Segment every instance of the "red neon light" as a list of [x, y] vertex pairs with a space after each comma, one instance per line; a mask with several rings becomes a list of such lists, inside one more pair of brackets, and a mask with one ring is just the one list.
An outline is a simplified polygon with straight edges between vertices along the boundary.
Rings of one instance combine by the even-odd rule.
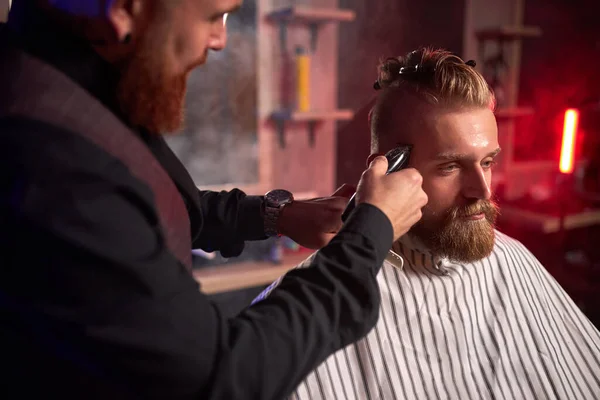
[[575, 144], [579, 114], [578, 110], [574, 109], [567, 109], [565, 114], [562, 143], [559, 167], [561, 173], [570, 173], [573, 171]]

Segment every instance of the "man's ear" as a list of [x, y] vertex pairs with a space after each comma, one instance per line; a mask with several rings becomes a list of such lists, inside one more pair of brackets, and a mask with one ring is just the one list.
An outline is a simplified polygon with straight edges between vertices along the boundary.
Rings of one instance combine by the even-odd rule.
[[375, 157], [376, 158], [378, 156], [382, 156], [385, 154], [381, 153], [376, 153], [369, 155], [369, 157], [367, 158], [367, 162], [366, 164], [368, 169], [369, 166]]

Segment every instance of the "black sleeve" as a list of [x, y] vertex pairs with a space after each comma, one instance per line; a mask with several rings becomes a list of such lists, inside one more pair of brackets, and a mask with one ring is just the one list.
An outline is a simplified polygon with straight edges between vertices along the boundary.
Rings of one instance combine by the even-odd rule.
[[232, 257], [239, 256], [243, 250], [246, 241], [265, 239], [262, 215], [262, 196], [249, 196], [237, 189], [218, 192], [198, 190], [192, 178], [189, 173], [162, 136], [147, 134], [142, 136], [152, 152], [171, 175], [181, 191], [185, 193], [184, 199], [188, 200], [188, 210], [190, 214], [194, 237], [192, 246], [209, 252], [218, 251], [225, 257]]
[[[392, 227], [385, 215], [373, 206], [359, 205], [341, 232], [314, 258], [313, 267], [291, 272], [268, 298], [231, 319], [226, 319], [201, 291], [191, 275], [168, 251], [156, 223], [157, 219], [150, 190], [130, 176], [123, 166], [89, 145], [64, 143], [50, 134], [51, 140], [24, 155], [13, 149], [3, 152], [0, 215], [3, 225], [0, 243], [0, 289], [3, 311], [3, 333], [8, 335], [10, 327], [20, 327], [18, 336], [28, 338], [20, 350], [13, 342], [0, 341], [0, 353], [29, 354], [28, 369], [44, 364], [35, 360], [43, 354], [62, 359], [62, 364], [50, 362], [47, 374], [57, 380], [62, 376], [58, 365], [70, 364], [71, 372], [62, 374], [65, 385], [75, 384], [72, 371], [85, 375], [99, 386], [114, 385], [144, 398], [193, 399], [280, 399], [286, 396], [305, 376], [331, 353], [366, 334], [377, 321], [380, 298], [376, 275], [392, 242]], [[95, 387], [85, 384], [86, 394], [94, 393]], [[25, 314], [27, 323], [19, 323]]]
[[245, 241], [265, 239], [264, 226], [262, 215], [263, 196], [249, 196], [237, 189], [227, 192], [199, 191], [200, 207], [202, 214], [202, 228], [198, 237], [194, 240], [193, 247], [202, 249], [209, 252], [219, 250], [225, 258], [237, 256], [243, 251]]

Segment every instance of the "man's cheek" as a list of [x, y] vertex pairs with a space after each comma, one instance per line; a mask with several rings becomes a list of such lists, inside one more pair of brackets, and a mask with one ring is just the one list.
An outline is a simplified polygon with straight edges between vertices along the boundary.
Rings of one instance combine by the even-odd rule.
[[443, 196], [439, 196], [439, 192], [423, 187], [424, 190], [428, 197], [428, 202], [425, 208], [430, 215], [438, 215], [442, 214], [445, 210], [449, 208], [449, 199]]
[[421, 221], [426, 225], [430, 226], [430, 228], [432, 224], [438, 224], [442, 217], [443, 211], [434, 204], [428, 203], [422, 210], [422, 217]]

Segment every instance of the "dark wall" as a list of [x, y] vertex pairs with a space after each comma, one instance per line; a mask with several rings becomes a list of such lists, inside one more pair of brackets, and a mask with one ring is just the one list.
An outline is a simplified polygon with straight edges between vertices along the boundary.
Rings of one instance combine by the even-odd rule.
[[[523, 133], [516, 138], [516, 158], [520, 160], [545, 159], [558, 160], [560, 149], [564, 111], [569, 107], [581, 107], [586, 103], [600, 103], [600, 2], [596, 0], [527, 0], [525, 4], [525, 24], [539, 26], [543, 32], [542, 37], [529, 39], [523, 41], [521, 67], [520, 100], [523, 105], [532, 106], [535, 110], [535, 114], [531, 121], [522, 121], [522, 125], [517, 131]], [[596, 120], [591, 125], [598, 125], [599, 121], [590, 108], [582, 109], [581, 122]], [[587, 140], [598, 142], [597, 137], [588, 136]], [[599, 132], [594, 133], [589, 128], [587, 134], [598, 136]], [[594, 146], [586, 146], [588, 150]]]
[[336, 181], [338, 186], [344, 183], [356, 183], [364, 169], [369, 150], [370, 141], [367, 120], [368, 109], [367, 105], [374, 95], [373, 84], [377, 76], [376, 67], [380, 59], [403, 54], [423, 45], [442, 47], [459, 54], [462, 53], [465, 6], [465, 0], [437, 0], [425, 1], [403, 0], [340, 0], [340, 7], [355, 10], [357, 17], [354, 22], [340, 24], [339, 47], [339, 104], [341, 108], [348, 108], [358, 112], [350, 123], [341, 123], [338, 130], [337, 161]]

